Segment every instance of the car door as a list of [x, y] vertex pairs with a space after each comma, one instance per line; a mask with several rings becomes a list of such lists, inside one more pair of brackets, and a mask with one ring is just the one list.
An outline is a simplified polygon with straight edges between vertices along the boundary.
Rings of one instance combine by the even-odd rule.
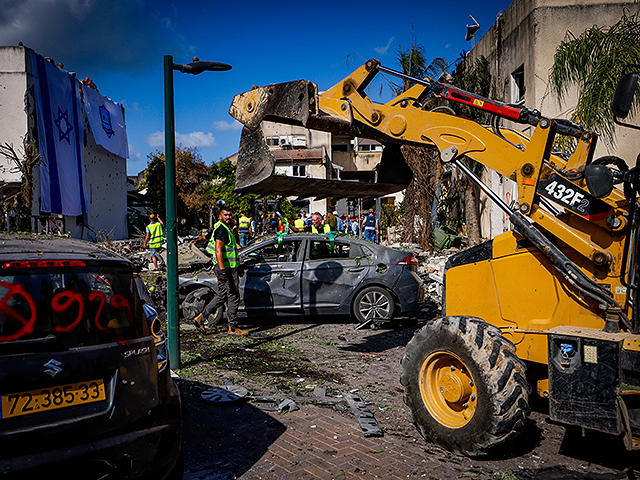
[[302, 263], [301, 254], [301, 239], [284, 239], [281, 243], [274, 239], [247, 253], [241, 261], [248, 265], [240, 281], [241, 296], [244, 310], [248, 312], [269, 310], [294, 311], [302, 308], [300, 283]]
[[305, 260], [302, 270], [302, 293], [304, 310], [310, 312], [317, 312], [328, 309], [335, 313], [350, 314], [350, 304], [355, 288], [368, 276], [372, 262], [370, 256], [364, 255], [360, 247], [346, 239], [335, 239], [333, 245], [329, 238], [319, 237], [307, 241]]

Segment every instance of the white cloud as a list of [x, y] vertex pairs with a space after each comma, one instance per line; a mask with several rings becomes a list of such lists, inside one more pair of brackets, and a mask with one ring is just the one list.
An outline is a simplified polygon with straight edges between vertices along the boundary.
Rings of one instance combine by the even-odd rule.
[[162, 131], [158, 131], [151, 134], [147, 137], [147, 142], [151, 148], [159, 148], [164, 147], [165, 143], [165, 139], [164, 132]]
[[129, 151], [129, 159], [132, 160], [139, 160], [143, 157], [141, 153], [134, 145], [130, 144], [128, 145]]
[[[182, 134], [176, 131], [175, 138], [176, 136], [175, 143], [184, 147], [196, 147], [201, 148], [218, 146], [215, 138], [211, 132], [206, 133], [199, 131], [195, 131], [187, 134]], [[163, 148], [165, 145], [165, 136], [163, 131], [157, 131], [147, 137], [147, 142], [151, 148]]]
[[446, 44], [445, 48], [449, 49], [450, 48], [452, 47], [452, 44]]
[[382, 47], [375, 47], [374, 50], [380, 55], [385, 55], [389, 49], [391, 45], [391, 44], [395, 39], [395, 37], [391, 37], [388, 42], [386, 46]]
[[217, 121], [213, 123], [213, 128], [218, 131], [224, 131], [241, 130], [243, 126], [241, 123], [236, 120], [232, 120], [231, 122], [225, 121]]

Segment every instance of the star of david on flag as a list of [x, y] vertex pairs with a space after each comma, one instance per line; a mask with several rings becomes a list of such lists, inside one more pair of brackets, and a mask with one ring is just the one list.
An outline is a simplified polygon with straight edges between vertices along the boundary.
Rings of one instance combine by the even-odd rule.
[[[63, 111], [58, 106], [58, 117], [54, 121], [54, 123], [58, 129], [60, 141], [65, 140], [70, 146], [70, 139], [69, 135], [73, 128], [69, 122], [68, 117], [68, 111], [61, 112]], [[62, 126], [64, 121], [64, 127]]]
[[30, 50], [31, 69], [33, 76], [37, 126], [37, 144], [41, 156], [40, 175], [40, 211], [73, 216], [81, 215], [90, 212], [86, 189], [84, 162], [84, 145], [79, 82], [64, 71], [34, 52]]

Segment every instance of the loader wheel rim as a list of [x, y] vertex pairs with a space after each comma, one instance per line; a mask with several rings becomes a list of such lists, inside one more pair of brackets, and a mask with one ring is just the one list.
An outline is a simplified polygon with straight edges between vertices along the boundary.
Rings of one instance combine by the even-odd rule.
[[450, 428], [461, 428], [470, 422], [475, 413], [477, 404], [477, 393], [476, 384], [467, 367], [458, 356], [450, 352], [438, 351], [429, 355], [422, 364], [420, 371], [419, 385], [422, 399], [431, 416], [444, 426]]

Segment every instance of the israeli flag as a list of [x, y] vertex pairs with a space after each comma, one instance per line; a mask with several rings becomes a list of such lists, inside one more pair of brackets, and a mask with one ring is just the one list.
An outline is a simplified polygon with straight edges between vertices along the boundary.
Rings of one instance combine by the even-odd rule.
[[34, 52], [30, 50], [31, 68], [33, 76], [38, 134], [37, 142], [42, 161], [40, 167], [40, 211], [73, 216], [81, 215], [90, 212], [86, 190], [83, 154], [84, 143], [79, 82], [75, 78]]
[[127, 136], [122, 107], [86, 85], [82, 85], [85, 112], [96, 143], [104, 148], [108, 151], [120, 157], [125, 158], [129, 157]]

